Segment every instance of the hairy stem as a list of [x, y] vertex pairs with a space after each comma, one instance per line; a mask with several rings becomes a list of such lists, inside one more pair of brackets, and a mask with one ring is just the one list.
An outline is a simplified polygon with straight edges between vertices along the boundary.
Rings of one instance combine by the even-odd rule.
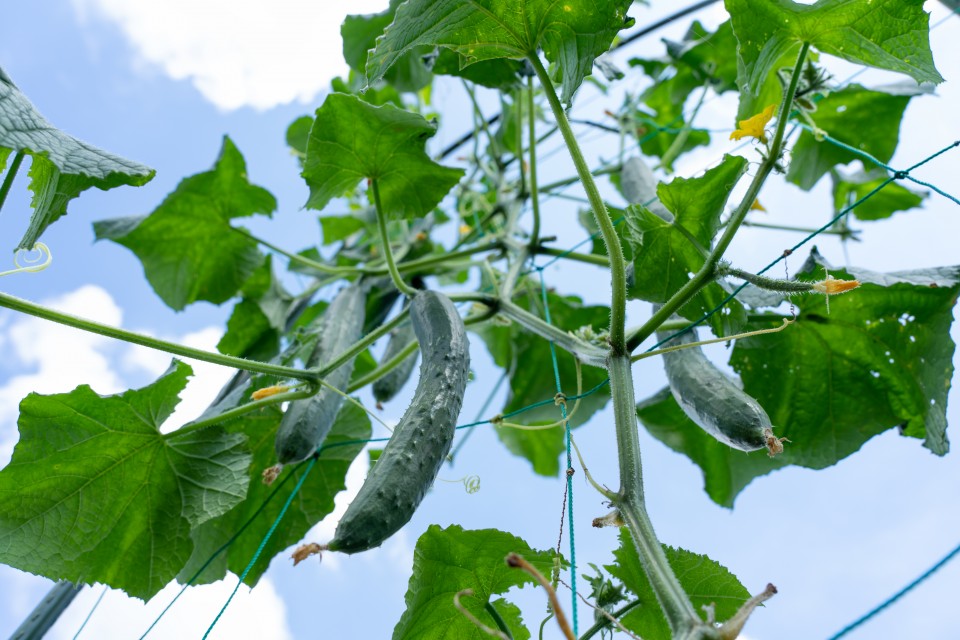
[[387, 231], [386, 222], [386, 215], [382, 206], [377, 179], [371, 179], [371, 187], [374, 198], [377, 220], [381, 238], [381, 243], [389, 272], [394, 284], [401, 293], [408, 297], [412, 297], [416, 294], [416, 290], [412, 287], [404, 282], [397, 268], [392, 252]]
[[322, 378], [336, 370], [343, 364], [357, 356], [365, 349], [398, 326], [409, 315], [409, 306], [404, 306], [398, 314], [369, 333], [327, 363], [317, 369], [317, 375]]
[[312, 382], [319, 381], [321, 377], [316, 372], [249, 360], [194, 348], [106, 325], [54, 310], [4, 293], [0, 293], [0, 306], [78, 329], [184, 357], [247, 371], [285, 378], [292, 378]]
[[605, 366], [607, 354], [605, 350], [581, 340], [554, 326], [506, 299], [501, 299], [498, 306], [503, 315], [528, 330], [543, 338], [552, 341], [558, 346], [573, 354], [583, 363], [600, 367]]
[[539, 193], [537, 173], [536, 134], [536, 120], [534, 116], [534, 89], [532, 76], [530, 75], [526, 92], [528, 111], [529, 149], [529, 180], [533, 225], [530, 240], [530, 247], [537, 247], [539, 243], [541, 221], [539, 203]]
[[610, 618], [604, 617], [603, 619], [599, 620], [583, 634], [580, 636], [579, 640], [588, 640], [609, 627], [613, 624], [611, 618], [618, 620], [637, 607], [643, 604], [641, 600], [637, 599], [625, 605], [619, 609], [609, 614]]
[[320, 387], [316, 385], [311, 385], [306, 389], [301, 389], [277, 394], [241, 405], [217, 415], [187, 424], [181, 428], [164, 435], [166, 439], [180, 436], [224, 423], [242, 416], [259, 409], [284, 402], [297, 400], [310, 397], [316, 394]]
[[793, 103], [793, 98], [801, 75], [809, 44], [804, 43], [800, 50], [790, 83], [781, 102], [775, 134], [770, 146], [768, 155], [760, 165], [745, 195], [730, 217], [722, 234], [702, 266], [690, 281], [686, 283], [632, 336], [627, 345], [629, 351], [633, 350], [655, 331], [666, 320], [714, 279], [718, 263], [729, 246], [744, 220], [751, 206], [756, 199], [765, 181], [776, 165], [783, 150], [783, 142], [786, 125]]
[[612, 295], [611, 300], [610, 342], [613, 355], [621, 355], [626, 353], [625, 328], [626, 306], [626, 266], [619, 238], [602, 198], [550, 79], [538, 56], [531, 54], [528, 58], [533, 66], [543, 88], [586, 193], [606, 246], [610, 262]]

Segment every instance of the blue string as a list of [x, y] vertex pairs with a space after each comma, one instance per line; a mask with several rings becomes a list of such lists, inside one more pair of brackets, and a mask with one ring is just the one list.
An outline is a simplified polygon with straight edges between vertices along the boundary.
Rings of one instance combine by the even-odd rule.
[[[568, 497], [568, 526], [570, 545], [570, 570], [573, 630], [574, 636], [578, 635], [578, 612], [576, 574], [576, 555], [574, 526], [573, 483], [572, 479], [571, 428], [567, 418], [566, 406], [565, 402], [560, 404], [561, 413], [565, 428], [566, 464], [566, 493]], [[548, 324], [552, 323], [550, 313], [546, 286], [543, 274], [543, 268], [534, 266], [539, 275], [545, 320]], [[555, 381], [558, 394], [563, 394], [554, 342], [550, 341], [550, 350]]]
[[960, 545], [958, 545], [943, 558], [920, 576], [896, 593], [891, 596], [879, 605], [839, 631], [827, 640], [837, 640], [874, 617], [931, 576], [940, 569], [955, 556], [960, 552]]
[[225, 603], [204, 634], [203, 639], [207, 638], [230, 604], [240, 586], [259, 558], [268, 542], [288, 510], [293, 500], [299, 492], [319, 457], [313, 456], [310, 460], [290, 495], [251, 559], [240, 576], [236, 585]]

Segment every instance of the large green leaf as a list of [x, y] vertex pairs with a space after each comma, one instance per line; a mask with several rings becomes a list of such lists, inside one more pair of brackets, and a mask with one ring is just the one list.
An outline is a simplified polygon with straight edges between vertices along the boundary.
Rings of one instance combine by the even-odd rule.
[[785, 0], [771, 0], [759, 3], [748, 0], [724, 0], [738, 43], [738, 79], [742, 93], [740, 118], [758, 111], [752, 100], [785, 59], [794, 58], [802, 42], [808, 43], [821, 52], [839, 57], [853, 63], [908, 74], [918, 82], [943, 82], [935, 67], [929, 45], [929, 16], [923, 9], [923, 0], [872, 0], [864, 2], [845, 0], [821, 0], [809, 6]]
[[568, 103], [584, 78], [590, 74], [594, 59], [607, 51], [615, 35], [627, 25], [626, 12], [633, 0], [570, 0], [561, 3], [550, 0], [530, 0], [520, 3], [506, 0], [409, 0], [397, 9], [395, 20], [384, 32], [367, 61], [367, 76], [371, 82], [378, 79], [406, 53], [418, 46], [431, 45], [452, 49], [461, 56], [465, 64], [500, 58], [520, 59], [538, 55], [538, 50], [542, 48], [548, 60], [555, 65], [562, 80], [562, 99]]
[[387, 214], [411, 219], [421, 217], [435, 207], [464, 174], [463, 170], [441, 166], [431, 160], [424, 151], [424, 142], [436, 132], [435, 126], [419, 115], [402, 110], [390, 105], [372, 106], [353, 96], [335, 93], [328, 96], [316, 113], [315, 122], [310, 134], [303, 175], [310, 189], [307, 207], [322, 209], [330, 200], [351, 190], [364, 178], [377, 180], [383, 204]]
[[765, 450], [756, 451], [748, 454], [730, 447], [718, 441], [689, 419], [678, 405], [669, 388], [665, 388], [651, 397], [637, 405], [639, 419], [651, 434], [672, 449], [688, 457], [703, 470], [705, 491], [713, 501], [722, 506], [732, 508], [736, 497], [753, 479], [789, 464], [783, 455], [771, 459]]
[[[700, 612], [704, 606], [713, 605], [717, 621], [722, 622], [733, 616], [750, 595], [737, 578], [724, 567], [706, 556], [663, 545], [669, 563], [684, 590], [690, 598], [696, 611]], [[621, 580], [627, 588], [641, 601], [641, 605], [631, 611], [621, 620], [625, 627], [641, 636], [645, 640], [671, 640], [672, 634], [644, 572], [635, 546], [626, 527], [620, 529], [620, 546], [614, 553], [616, 564], [604, 566], [611, 574]]]
[[[924, 438], [924, 446], [940, 456], [947, 452], [946, 421], [946, 399], [953, 370], [952, 357], [955, 346], [949, 332], [960, 283], [960, 266], [882, 274], [862, 269], [831, 270], [836, 278], [856, 278], [864, 284], [853, 292], [831, 299], [828, 315], [824, 297], [812, 294], [793, 298], [800, 310], [799, 321], [783, 332], [738, 341], [730, 360], [743, 379], [744, 389], [767, 409], [779, 435], [792, 439], [783, 456], [790, 462], [813, 468], [826, 467], [859, 449], [870, 437], [896, 425], [903, 435]], [[815, 252], [807, 265], [823, 262]], [[779, 319], [771, 318], [770, 324], [779, 323]]]
[[[868, 90], [858, 85], [851, 85], [819, 101], [817, 111], [811, 115], [818, 127], [837, 140], [872, 155], [882, 162], [887, 162], [892, 158], [898, 144], [900, 123], [911, 95], [895, 94]], [[806, 190], [811, 189], [823, 175], [835, 166], [863, 159], [857, 154], [826, 140], [818, 142], [813, 134], [804, 129], [793, 148], [787, 180]]]
[[[510, 390], [502, 412], [508, 422], [526, 425], [540, 425], [557, 422], [561, 417], [560, 409], [552, 400], [557, 392], [550, 343], [513, 324], [506, 326], [489, 323], [473, 329], [483, 338], [497, 365], [503, 367], [509, 374]], [[564, 430], [558, 427], [545, 430], [523, 430], [507, 427], [496, 427], [497, 435], [510, 451], [530, 461], [536, 474], [555, 476], [560, 472], [559, 456], [565, 449]], [[604, 306], [584, 306], [579, 298], [550, 292], [548, 296], [552, 324], [568, 331], [582, 329], [599, 337], [609, 323], [609, 308]], [[595, 392], [581, 400], [580, 405], [570, 422], [574, 426], [585, 424], [594, 413], [602, 408], [609, 400], [609, 387], [603, 384], [607, 377], [604, 369], [583, 365], [581, 371], [583, 393], [596, 388]], [[576, 364], [571, 356], [562, 350], [556, 349], [556, 360], [563, 391], [568, 397], [577, 393]], [[517, 302], [543, 318], [544, 316], [538, 288]], [[511, 412], [542, 401], [542, 406], [511, 416]], [[574, 400], [567, 402], [567, 412], [573, 411]]]
[[94, 224], [97, 240], [109, 239], [132, 250], [142, 262], [146, 277], [159, 297], [172, 309], [181, 310], [189, 304], [201, 300], [219, 304], [233, 297], [243, 283], [264, 260], [255, 240], [231, 227], [230, 220], [259, 213], [270, 215], [276, 208], [276, 200], [268, 191], [249, 182], [243, 156], [228, 137], [224, 137], [222, 148], [214, 167], [209, 171], [185, 178], [149, 216], [104, 220]]
[[556, 552], [534, 550], [522, 539], [495, 529], [465, 530], [455, 525], [443, 529], [433, 524], [418, 540], [414, 553], [414, 567], [405, 599], [407, 608], [394, 630], [393, 639], [441, 640], [453, 638], [460, 640], [487, 640], [488, 636], [457, 610], [454, 604], [454, 596], [467, 589], [474, 591], [472, 596], [461, 595], [461, 604], [485, 624], [494, 628], [495, 623], [484, 607], [490, 602], [505, 616], [515, 639], [529, 638], [529, 632], [524, 628], [517, 608], [501, 599], [491, 600], [492, 596], [505, 593], [512, 588], [534, 583], [534, 579], [524, 571], [506, 566], [505, 557], [512, 552], [521, 555], [545, 575], [550, 575]]
[[177, 361], [165, 375], [147, 387], [110, 396], [99, 396], [85, 384], [68, 393], [49, 395], [30, 394], [21, 402], [20, 437], [10, 464], [0, 472], [0, 560], [8, 565], [56, 580], [64, 579], [77, 583], [101, 582], [147, 600], [174, 578], [192, 551], [191, 529], [231, 509], [247, 494], [249, 458], [245, 436], [216, 427], [189, 434], [161, 434], [159, 427], [173, 411], [192, 369]]
[[[226, 429], [233, 434], [247, 434], [253, 458], [250, 468], [250, 487], [245, 500], [226, 513], [195, 528], [192, 535], [195, 546], [193, 553], [178, 577], [181, 582], [187, 582], [210, 560], [194, 583], [200, 584], [221, 580], [228, 570], [238, 575], [244, 570], [279, 514], [284, 503], [305, 470], [305, 463], [283, 472], [290, 475], [282, 486], [283, 476], [272, 486], [264, 485], [260, 479], [261, 472], [276, 463], [274, 442], [281, 415], [278, 409], [270, 408], [226, 424]], [[255, 585], [276, 555], [302, 539], [313, 526], [333, 511], [335, 495], [344, 489], [347, 470], [371, 434], [369, 417], [353, 403], [345, 403], [340, 411], [315, 464], [283, 519], [245, 579], [247, 585]], [[212, 407], [209, 413], [214, 414], [249, 398], [249, 390], [243, 387], [216, 407]], [[234, 534], [238, 536], [223, 553], [213, 556]]]
[[[754, 478], [789, 464], [818, 469], [829, 466], [857, 451], [871, 437], [896, 426], [902, 435], [925, 439], [924, 446], [941, 456], [949, 449], [946, 434], [946, 400], [953, 371], [952, 358], [955, 346], [949, 334], [953, 309], [960, 286], [960, 266], [883, 274], [862, 269], [830, 270], [834, 277], [861, 280], [862, 287], [831, 300], [828, 315], [823, 297], [812, 294], [791, 299], [800, 310], [797, 321], [782, 332], [737, 341], [730, 360], [742, 379], [745, 391], [759, 401], [768, 412], [778, 436], [790, 438], [782, 454], [771, 460], [762, 452], [747, 454], [727, 448], [703, 433], [683, 414], [670, 395], [663, 392], [637, 406], [640, 419], [653, 435], [702, 467], [706, 491], [716, 503], [730, 507], [738, 493]], [[769, 322], [753, 321], [751, 328], [779, 327], [782, 317], [771, 315]], [[811, 265], [823, 262], [815, 252], [801, 277], [810, 277]]]
[[[369, 50], [374, 48], [377, 38], [382, 36], [385, 28], [393, 21], [396, 8], [403, 0], [391, 0], [388, 8], [379, 14], [365, 15], [348, 15], [341, 26], [341, 35], [343, 43], [343, 56], [348, 65], [356, 72], [361, 75], [365, 72]], [[432, 75], [423, 58], [432, 51], [432, 47], [418, 47], [410, 50], [397, 60], [384, 76], [384, 80], [400, 92], [415, 92], [430, 84]]]
[[[658, 303], [664, 302], [690, 280], [690, 274], [697, 272], [704, 263], [720, 224], [720, 217], [731, 189], [746, 169], [746, 160], [738, 156], [726, 156], [721, 164], [695, 179], [678, 178], [667, 184], [660, 184], [657, 189], [660, 201], [674, 215], [671, 221], [645, 207], [634, 205], [627, 209], [627, 240], [632, 244], [634, 259], [634, 280], [629, 292], [630, 296]], [[697, 320], [724, 300], [728, 294], [717, 284], [713, 282], [679, 310], [680, 314], [691, 320]], [[733, 301], [727, 305], [729, 312], [714, 314], [709, 321], [715, 333], [722, 335], [734, 332], [744, 322], [744, 310], [738, 302]]]
[[124, 185], [139, 186], [149, 182], [156, 173], [153, 169], [107, 152], [75, 138], [55, 127], [41, 115], [27, 98], [0, 68], [0, 159], [13, 151], [23, 151], [32, 156], [30, 175], [30, 188], [34, 193], [32, 205], [34, 209], [29, 226], [17, 248], [31, 249], [47, 227], [65, 214], [68, 202], [92, 186], [104, 190]]
[[[852, 214], [861, 220], [876, 220], [888, 218], [896, 212], [920, 206], [929, 193], [910, 190], [898, 183], [889, 183], [853, 209]], [[850, 175], [835, 173], [833, 185], [834, 209], [838, 214], [849, 206], [859, 201], [879, 187], [888, 179], [887, 173], [880, 168], [869, 172], [860, 171]]]

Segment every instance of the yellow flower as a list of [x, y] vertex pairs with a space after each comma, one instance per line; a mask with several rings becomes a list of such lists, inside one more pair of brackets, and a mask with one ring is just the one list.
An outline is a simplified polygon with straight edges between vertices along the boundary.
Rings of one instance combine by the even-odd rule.
[[460, 228], [459, 226], [459, 231], [461, 235], [465, 235], [469, 234], [472, 230], [471, 226], [465, 224], [461, 224]]
[[288, 391], [291, 387], [283, 385], [276, 385], [258, 389], [251, 394], [251, 399], [255, 401], [260, 400], [275, 395]]
[[767, 138], [764, 128], [772, 118], [776, 109], [776, 105], [771, 104], [765, 108], [762, 112], [747, 119], [739, 121], [739, 128], [730, 134], [730, 140], [738, 140], [746, 136], [750, 136], [758, 139], [762, 142], [766, 142]]
[[751, 205], [749, 209], [752, 210], [757, 210], [763, 212], [767, 212], [767, 209], [760, 203], [759, 199], [755, 199]]

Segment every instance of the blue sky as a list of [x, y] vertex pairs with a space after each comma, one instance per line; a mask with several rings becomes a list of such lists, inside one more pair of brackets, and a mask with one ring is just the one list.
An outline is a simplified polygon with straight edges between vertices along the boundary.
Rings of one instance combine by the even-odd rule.
[[[182, 177], [210, 168], [226, 133], [246, 156], [250, 179], [272, 191], [281, 203], [273, 221], [255, 220], [249, 226], [266, 238], [296, 251], [319, 237], [315, 213], [300, 209], [308, 194], [283, 140], [287, 123], [319, 106], [328, 78], [343, 69], [336, 37], [342, 14], [311, 2], [252, 2], [124, 2], [120, 0], [53, 0], [42, 3], [9, 3], [0, 26], [0, 64], [50, 121], [83, 140], [157, 168], [157, 177], [145, 187], [85, 192], [44, 236], [56, 260], [46, 272], [3, 278], [3, 291], [114, 324], [212, 348], [231, 307], [199, 303], [178, 314], [165, 307], [146, 283], [136, 257], [116, 244], [93, 243], [92, 221], [150, 212]], [[703, 493], [699, 469], [641, 432], [649, 508], [662, 541], [706, 554], [730, 568], [751, 591], [773, 581], [782, 592], [755, 616], [745, 631], [753, 640], [827, 637], [924, 570], [960, 541], [960, 463], [954, 453], [941, 460], [891, 430], [869, 442], [860, 453], [823, 472], [789, 469], [758, 480], [742, 493], [733, 512], [715, 506]], [[502, 528], [543, 549], [555, 545], [563, 487], [560, 479], [534, 477], [525, 461], [506, 455], [489, 429], [479, 431], [444, 480], [478, 473], [482, 491], [468, 496], [457, 483], [438, 483], [410, 525], [378, 551], [293, 567], [281, 556], [252, 594], [244, 587], [217, 629], [221, 637], [313, 637], [386, 638], [400, 615], [416, 537], [431, 523]], [[144, 385], [165, 368], [170, 358], [0, 311], [0, 463], [6, 462], [15, 437], [16, 404], [29, 390], [58, 393], [88, 382], [101, 394]], [[864, 242], [849, 245], [849, 263], [881, 271], [956, 264], [957, 206], [934, 195], [923, 208], [874, 227], [862, 222]], [[960, 100], [960, 60], [956, 47], [960, 18], [939, 25], [932, 36], [935, 59], [947, 82], [933, 95], [911, 101], [893, 166], [907, 166], [960, 136], [955, 112]], [[960, 576], [957, 562], [850, 638], [952, 637], [952, 606]], [[231, 581], [188, 591], [151, 638], [200, 636], [234, 585]], [[165, 591], [145, 608], [111, 591], [81, 637], [137, 637], [171, 596]], [[809, 195], [774, 183], [761, 197], [773, 221], [820, 225], [830, 214], [829, 190], [822, 184]], [[11, 632], [49, 586], [48, 581], [0, 566], [0, 637]], [[578, 478], [576, 526], [579, 562], [609, 563], [616, 532], [590, 529], [590, 520], [604, 512], [599, 500]], [[604, 411], [577, 435], [592, 472], [608, 484], [615, 484], [611, 414]], [[467, 129], [464, 93], [456, 83], [444, 83], [433, 94], [442, 119], [434, 150]], [[795, 237], [748, 228], [732, 247], [739, 265], [764, 265]], [[599, 303], [606, 295], [601, 272], [589, 267], [561, 265], [546, 274], [560, 289]], [[0, 234], [12, 247], [27, 223], [28, 203], [24, 170], [0, 216]], [[471, 421], [497, 376], [480, 341], [474, 340], [473, 357], [477, 381], [470, 386], [461, 421]], [[210, 366], [198, 371], [178, 419], [198, 414], [229, 372]], [[553, 199], [546, 212], [561, 247], [582, 239], [574, 205]], [[683, 157], [677, 175], [696, 175], [734, 147], [719, 134], [711, 147]], [[103, 588], [83, 591], [52, 635], [71, 638]], [[644, 399], [663, 384], [660, 362], [653, 359], [637, 364], [637, 396]], [[953, 189], [957, 158], [950, 155], [919, 173], [924, 180]], [[733, 103], [718, 99], [703, 108], [704, 121], [723, 128], [732, 124]], [[528, 589], [516, 596], [531, 627], [538, 625], [543, 606], [538, 593]], [[543, 181], [569, 176], [573, 168], [562, 152], [544, 162]], [[659, 55], [659, 36], [679, 38], [685, 22], [629, 50], [631, 55]], [[581, 136], [593, 157], [613, 156], [612, 142], [585, 130]], [[596, 116], [604, 102], [585, 89], [574, 111], [583, 117]], [[818, 246], [834, 264], [847, 260], [839, 243], [824, 237]], [[386, 407], [384, 419], [398, 419], [412, 390]], [[869, 86], [898, 79], [872, 70], [857, 80]], [[957, 440], [958, 398], [950, 394], [950, 435]], [[642, 25], [664, 12], [637, 8], [632, 12]], [[327, 518], [314, 538], [329, 538], [336, 520]], [[351, 3], [350, 11], [379, 10], [377, 2]], [[356, 491], [365, 469], [351, 469], [350, 486]], [[722, 17], [715, 9], [698, 15], [714, 26]], [[946, 14], [941, 5], [927, 3], [935, 22]], [[649, 313], [644, 304], [631, 304], [631, 319]], [[719, 362], [727, 358], [721, 344], [708, 351]], [[838, 79], [856, 69], [834, 64]], [[484, 95], [488, 114], [496, 107], [492, 95]]]

